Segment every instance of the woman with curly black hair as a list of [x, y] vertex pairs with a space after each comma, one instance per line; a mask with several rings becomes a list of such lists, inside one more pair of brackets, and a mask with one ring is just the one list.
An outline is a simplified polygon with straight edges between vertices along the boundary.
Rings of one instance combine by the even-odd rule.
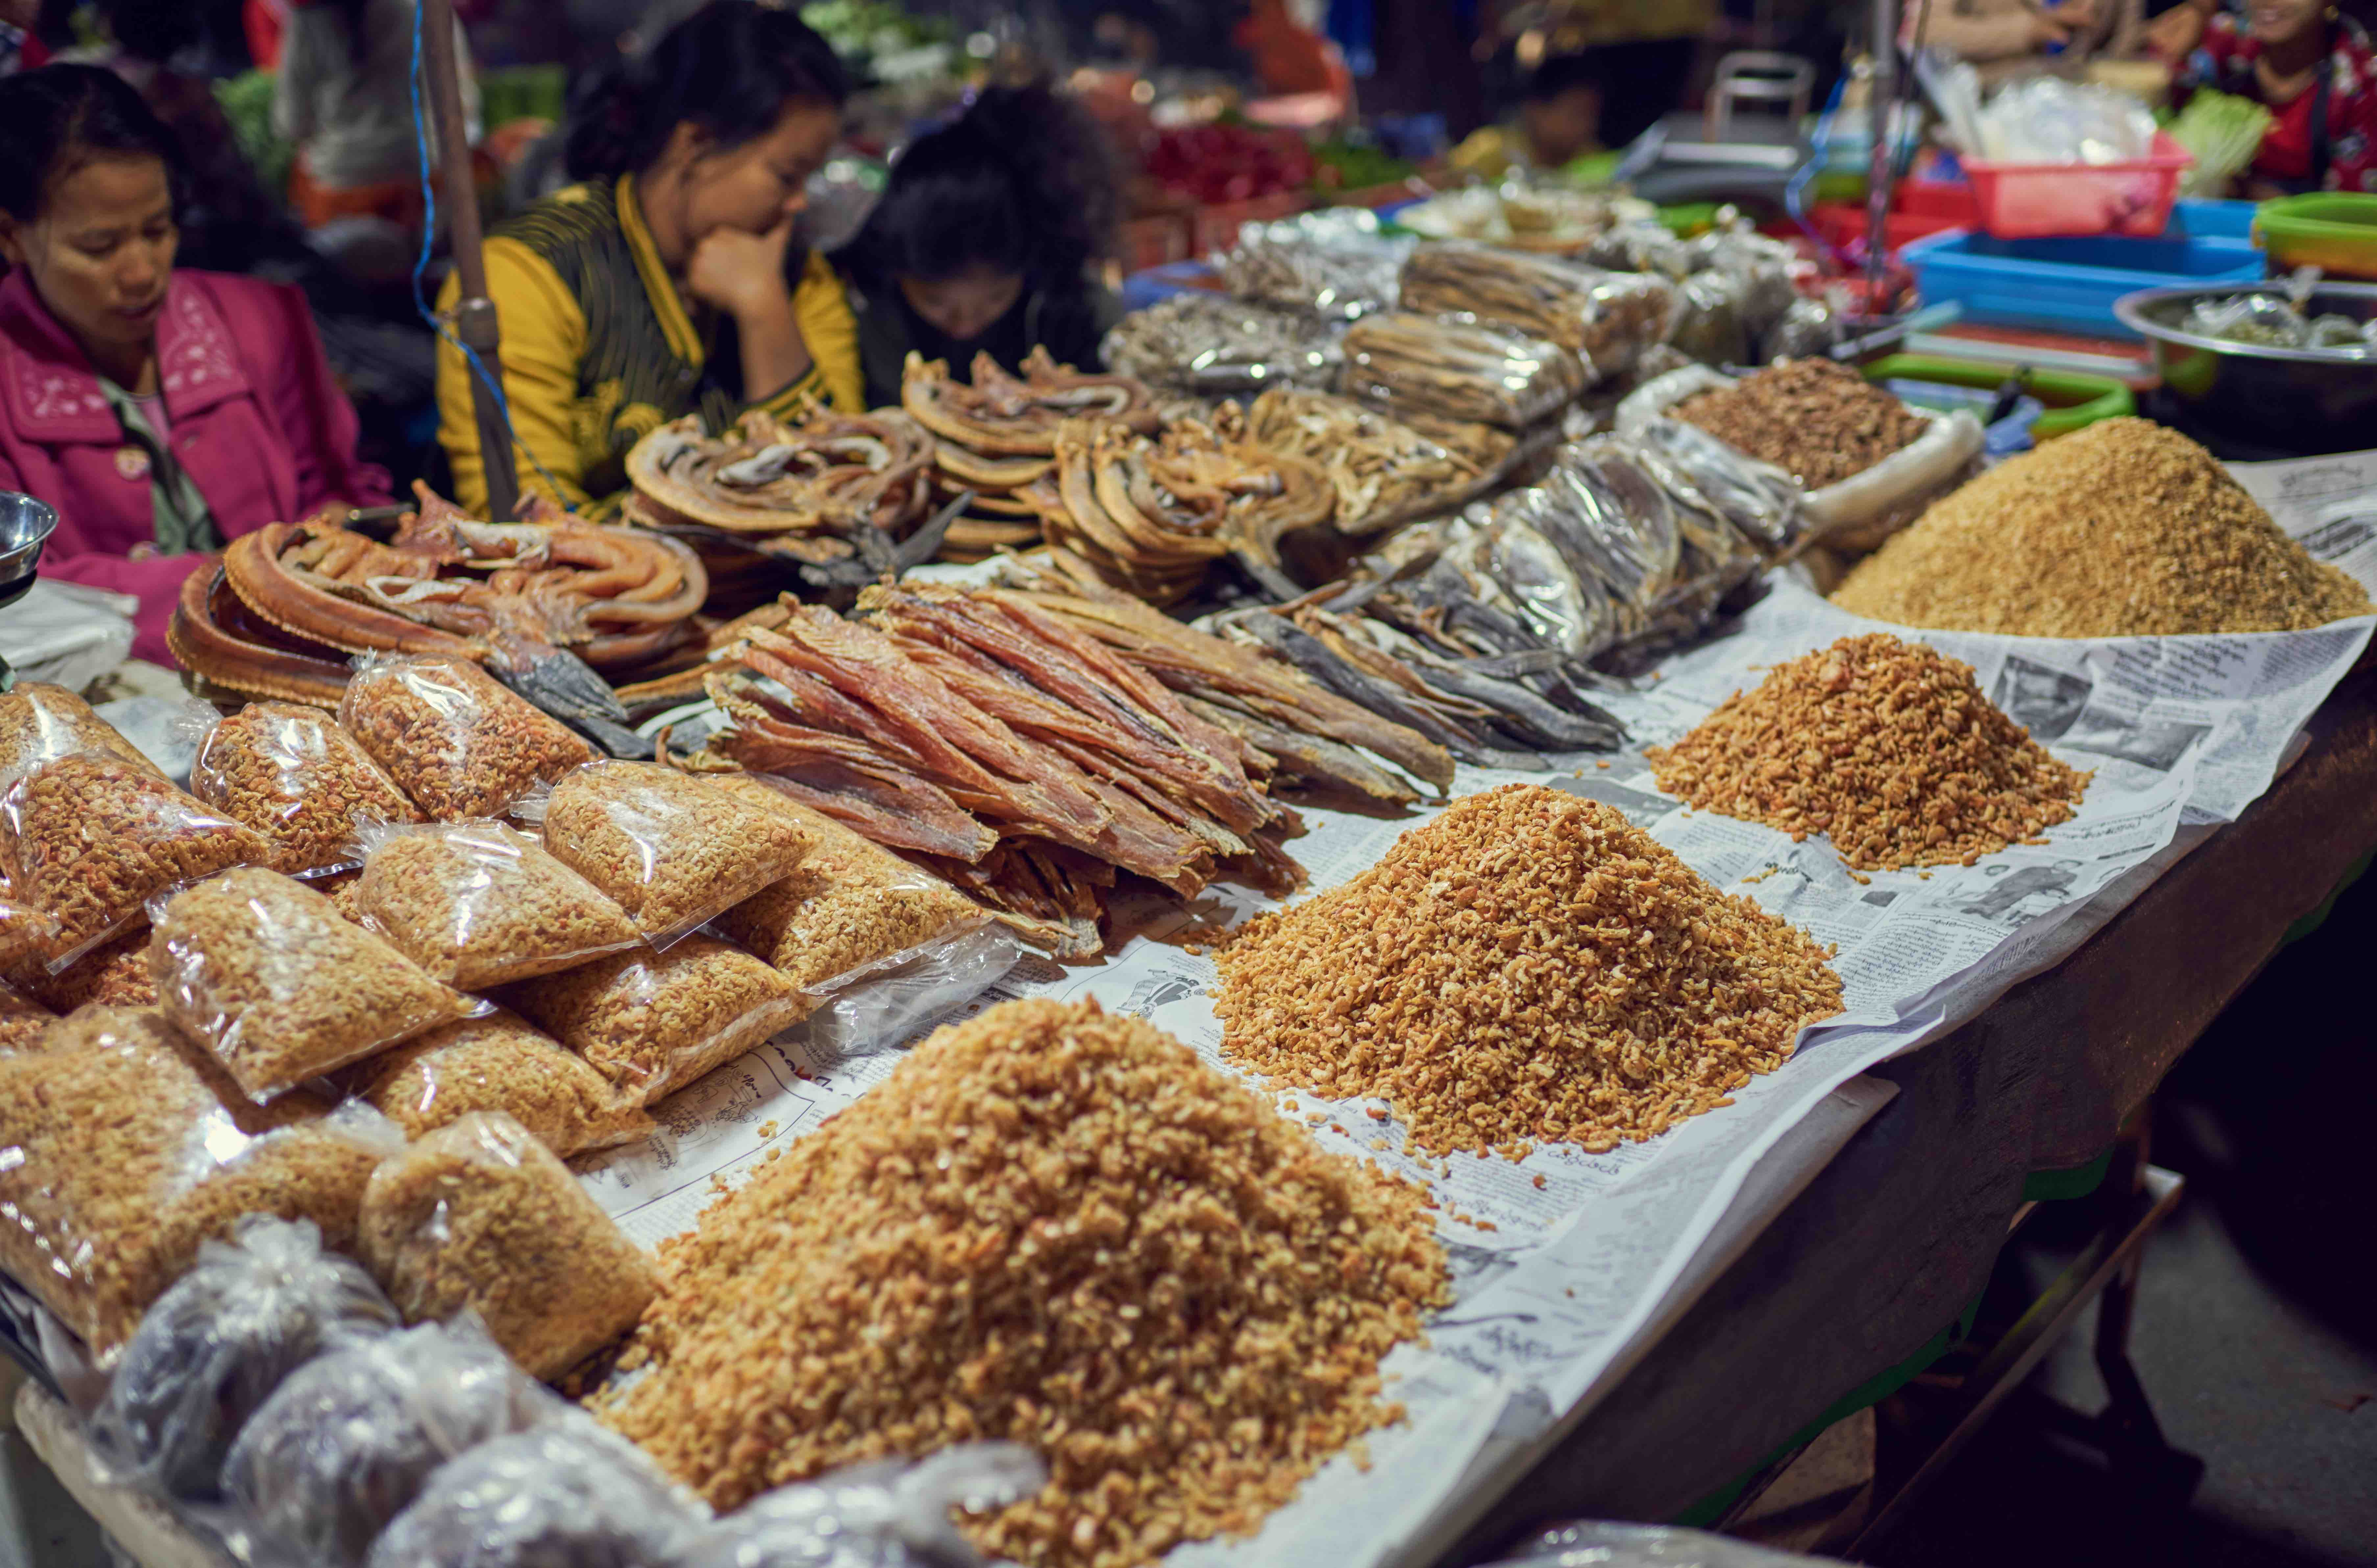
[[1099, 340], [1119, 314], [1118, 301], [1095, 279], [1094, 268], [1113, 254], [1120, 204], [1118, 182], [1100, 129], [1086, 114], [1044, 88], [985, 89], [960, 118], [918, 138], [894, 161], [887, 189], [856, 236], [834, 255], [858, 323], [860, 358], [869, 407], [897, 404], [907, 352], [945, 360], [962, 379], [982, 351], [1012, 372], [1035, 345], [1079, 369], [1097, 368]]

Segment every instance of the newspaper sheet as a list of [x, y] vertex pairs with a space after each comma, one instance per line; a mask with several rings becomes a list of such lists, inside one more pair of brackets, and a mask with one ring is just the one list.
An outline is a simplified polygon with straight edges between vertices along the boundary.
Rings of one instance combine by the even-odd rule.
[[[1460, 770], [1455, 796], [1521, 778], [1611, 804], [1713, 881], [1835, 944], [1848, 1010], [1806, 1033], [1785, 1067], [1656, 1140], [1592, 1155], [1572, 1145], [1538, 1147], [1525, 1158], [1415, 1159], [1387, 1106], [1282, 1093], [1324, 1144], [1428, 1184], [1439, 1199], [1456, 1296], [1423, 1347], [1403, 1346], [1389, 1361], [1390, 1387], [1411, 1419], [1370, 1440], [1367, 1467], [1341, 1455], [1248, 1542], [1184, 1546], [1168, 1562], [1367, 1564], [1405, 1562], [1459, 1506], [1463, 1488], [1575, 1418], [1714, 1271], [1709, 1260], [1754, 1171], [1769, 1188], [1804, 1181], [1887, 1097], [1864, 1071], [1968, 1019], [2018, 980], [2056, 963], [2219, 823], [2232, 819], [2269, 786], [2306, 719], [2360, 657], [2372, 631], [2368, 618], [2298, 634], [2067, 641], [1923, 632], [1921, 638], [1974, 665], [1981, 688], [2053, 753], [2095, 776], [2074, 820], [1973, 866], [1855, 875], [1825, 843], [1683, 808], [1658, 791], [1640, 751], [1677, 738], [1766, 668], [1871, 627], [1786, 579], [1723, 635], [1671, 659], [1642, 687], [1610, 697], [1632, 738], [1621, 755], [1571, 759], [1550, 775]], [[629, 1232], [647, 1245], [688, 1228], [710, 1198], [887, 1076], [924, 1025], [859, 1055], [789, 1033], [660, 1106], [661, 1134], [582, 1166], [582, 1180]], [[1187, 907], [1150, 900], [1117, 909], [1120, 950], [1086, 968], [1026, 958], [947, 1019], [1021, 996], [1090, 997], [1166, 1028], [1227, 1073], [1211, 994], [1216, 969], [1196, 940], [1262, 906], [1260, 897], [1224, 885]], [[2241, 476], [2289, 530], [2367, 584], [2377, 585], [2377, 454], [2245, 469]], [[1291, 845], [1320, 890], [1360, 873], [1425, 813], [1388, 820], [1310, 808], [1308, 835]]]

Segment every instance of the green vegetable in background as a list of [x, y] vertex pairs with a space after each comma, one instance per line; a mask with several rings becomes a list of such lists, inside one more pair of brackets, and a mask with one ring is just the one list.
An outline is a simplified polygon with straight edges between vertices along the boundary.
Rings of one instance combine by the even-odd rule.
[[2247, 98], [2199, 89], [2167, 127], [2169, 135], [2193, 156], [2196, 163], [2182, 176], [2181, 196], [2216, 196], [2225, 194], [2228, 184], [2250, 166], [2274, 120], [2265, 108]]

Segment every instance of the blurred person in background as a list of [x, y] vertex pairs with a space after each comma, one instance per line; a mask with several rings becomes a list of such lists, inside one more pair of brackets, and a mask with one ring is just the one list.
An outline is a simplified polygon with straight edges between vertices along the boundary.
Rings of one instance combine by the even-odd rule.
[[2324, 0], [2251, 0], [2242, 18], [2226, 12], [2209, 17], [2180, 75], [2177, 101], [2203, 88], [2241, 96], [2261, 103], [2274, 118], [2243, 180], [2245, 196], [2257, 200], [2311, 191], [2377, 192], [2377, 61], [2367, 30]]
[[[282, 34], [273, 103], [274, 130], [297, 148], [289, 196], [305, 227], [315, 230], [342, 218], [376, 217], [417, 236], [424, 216], [411, 81], [418, 0], [293, 0]], [[459, 20], [453, 30], [467, 124], [475, 140], [479, 101], [466, 40]]]
[[969, 379], [975, 354], [985, 352], [1012, 373], [1035, 346], [1080, 370], [1100, 369], [1099, 340], [1120, 315], [1118, 300], [1094, 276], [1093, 267], [1114, 254], [1121, 205], [1117, 173], [1099, 128], [1083, 112], [1042, 87], [985, 89], [959, 118], [916, 139], [894, 161], [885, 191], [855, 237], [833, 256], [855, 312], [867, 405], [897, 405], [906, 354], [947, 361], [958, 378]]
[[387, 474], [357, 460], [355, 414], [330, 374], [303, 296], [290, 286], [176, 267], [178, 143], [129, 84], [105, 68], [63, 64], [0, 79], [0, 249], [11, 269], [0, 288], [0, 487], [32, 493], [56, 507], [60, 523], [42, 562], [45, 574], [137, 596], [137, 656], [170, 664], [162, 636], [184, 579], [230, 538], [338, 504], [376, 505], [389, 499]]
[[[808, 184], [839, 139], [847, 85], [831, 48], [792, 10], [740, 0], [714, 0], [662, 36], [648, 53], [597, 74], [573, 102], [565, 151], [572, 184], [494, 232], [485, 244], [485, 267], [502, 333], [501, 357], [521, 484], [591, 515], [607, 515], [626, 492], [625, 456], [638, 439], [661, 424], [697, 411], [714, 432], [754, 406], [791, 419], [815, 404], [857, 412], [864, 407], [854, 326], [840, 282], [820, 255], [793, 255], [790, 237]], [[471, 388], [472, 369], [456, 345], [440, 340], [437, 375], [440, 434], [464, 509], [484, 514], [487, 493]], [[460, 291], [450, 280], [440, 305], [450, 310]]]
[[49, 62], [49, 53], [38, 35], [40, 10], [38, 0], [0, 0], [0, 77], [20, 70], [36, 68]]
[[1454, 165], [1490, 182], [1517, 171], [1555, 172], [1580, 157], [1601, 149], [1599, 129], [1607, 74], [1601, 57], [1588, 52], [1547, 57], [1523, 80], [1519, 107], [1509, 122], [1475, 131], [1451, 154]]
[[1935, 0], [1932, 4], [1911, 6], [1902, 15], [1900, 39], [1905, 48], [1941, 46], [1975, 66], [1985, 86], [2036, 74], [2079, 77], [2091, 58], [2118, 59], [2137, 53], [2145, 38], [2143, 0]]

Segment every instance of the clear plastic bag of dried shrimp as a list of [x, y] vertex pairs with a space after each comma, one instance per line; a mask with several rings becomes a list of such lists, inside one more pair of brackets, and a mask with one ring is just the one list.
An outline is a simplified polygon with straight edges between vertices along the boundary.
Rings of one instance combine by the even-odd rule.
[[630, 1105], [648, 1106], [741, 1055], [814, 1011], [819, 1004], [770, 964], [726, 942], [695, 935], [662, 953], [639, 948], [512, 986], [505, 994], [509, 1004], [606, 1076], [621, 1099]]
[[183, 1034], [209, 1053], [246, 1097], [260, 1103], [432, 1028], [486, 1011], [486, 1004], [438, 982], [383, 938], [345, 920], [328, 897], [287, 876], [261, 868], [240, 868], [150, 899], [152, 963], [161, 1012]]
[[474, 1112], [426, 1135], [378, 1167], [363, 1199], [358, 1242], [361, 1255], [408, 1321], [441, 1320], [466, 1310], [476, 1313], [496, 1343], [533, 1377], [555, 1379], [632, 1327], [657, 1289], [651, 1264], [544, 1145], [505, 1112]]
[[357, 1262], [322, 1249], [319, 1229], [310, 1220], [285, 1221], [260, 1214], [241, 1218], [231, 1240], [204, 1242], [197, 1265], [149, 1308], [123, 1354], [92, 1426], [110, 1468], [142, 1485], [185, 1499], [209, 1501], [218, 1497], [223, 1459], [242, 1427], [289, 1373], [326, 1349], [389, 1334], [399, 1325], [396, 1312]]
[[381, 933], [436, 980], [471, 992], [571, 968], [607, 954], [642, 946], [641, 934], [617, 904], [526, 836], [499, 823], [484, 821], [403, 826], [365, 826], [359, 835], [366, 859], [353, 900], [366, 928]]
[[811, 835], [792, 818], [756, 807], [707, 779], [656, 764], [603, 760], [574, 771], [561, 778], [543, 801], [524, 800], [519, 812], [542, 817], [546, 850], [592, 883], [621, 907], [654, 947], [664, 947], [794, 871], [811, 846]]
[[593, 749], [576, 733], [503, 685], [474, 662], [448, 655], [377, 657], [366, 659], [351, 679], [339, 710], [339, 720], [423, 812], [442, 822], [498, 816], [534, 786], [593, 759]]
[[162, 780], [167, 776], [75, 693], [52, 683], [28, 681], [0, 695], [0, 795], [42, 763], [82, 752], [98, 752]]
[[497, 1008], [487, 1016], [444, 1026], [370, 1059], [349, 1080], [355, 1098], [383, 1112], [411, 1138], [419, 1138], [474, 1111], [503, 1111], [512, 1116], [563, 1158], [646, 1137], [654, 1130], [651, 1119], [597, 1068], [510, 1011]]
[[246, 826], [212, 810], [146, 768], [137, 768], [111, 754], [82, 752], [51, 759], [31, 768], [0, 800], [0, 861], [19, 897], [47, 912], [58, 928], [38, 953], [49, 973], [59, 973], [86, 953], [144, 921], [146, 901], [161, 890], [235, 866], [261, 864], [271, 857], [269, 844]]
[[362, 1194], [373, 1170], [402, 1139], [386, 1120], [362, 1107], [333, 1108], [311, 1093], [293, 1093], [263, 1109], [252, 1105], [153, 1011], [89, 1006], [48, 1027], [39, 1052], [0, 1060], [0, 1145], [13, 1158], [0, 1173], [0, 1199], [12, 1221], [0, 1229], [0, 1265], [84, 1340], [100, 1368], [111, 1368], [148, 1307], [194, 1263], [203, 1241], [229, 1235], [242, 1216], [255, 1212], [313, 1220], [333, 1251], [351, 1247]]
[[425, 817], [365, 749], [328, 713], [296, 704], [252, 703], [230, 718], [193, 723], [195, 753], [188, 789], [194, 797], [255, 829], [273, 846], [272, 869], [292, 875], [320, 875], [360, 865], [355, 832], [365, 823], [420, 823]]

